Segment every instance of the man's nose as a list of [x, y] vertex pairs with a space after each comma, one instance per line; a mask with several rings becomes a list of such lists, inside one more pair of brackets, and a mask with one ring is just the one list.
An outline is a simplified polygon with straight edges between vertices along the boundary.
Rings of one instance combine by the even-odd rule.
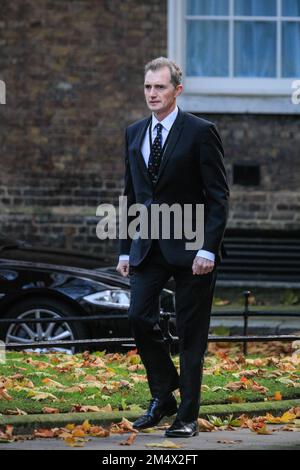
[[152, 97], [156, 96], [156, 91], [154, 87], [150, 89], [150, 97]]

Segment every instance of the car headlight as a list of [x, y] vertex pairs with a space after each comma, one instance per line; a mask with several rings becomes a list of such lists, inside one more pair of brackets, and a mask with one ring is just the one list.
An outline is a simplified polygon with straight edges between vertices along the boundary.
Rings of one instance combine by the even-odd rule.
[[95, 294], [88, 295], [84, 297], [84, 300], [95, 305], [99, 305], [100, 306], [124, 309], [129, 307], [130, 301], [130, 292], [125, 290], [119, 290], [107, 290], [95, 293]]

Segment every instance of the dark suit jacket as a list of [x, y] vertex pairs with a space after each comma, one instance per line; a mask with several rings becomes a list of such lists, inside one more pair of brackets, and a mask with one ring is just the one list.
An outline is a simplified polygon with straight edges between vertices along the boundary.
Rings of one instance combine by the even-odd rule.
[[[221, 139], [214, 124], [206, 120], [184, 112], [180, 110], [169, 134], [160, 166], [157, 183], [153, 186], [141, 150], [142, 143], [152, 117], [135, 122], [126, 129], [125, 176], [125, 185], [124, 194], [128, 199], [128, 207], [135, 203], [142, 203], [150, 209], [152, 204], [192, 204], [193, 209], [198, 204], [204, 204], [205, 223], [204, 228], [204, 245], [197, 248], [206, 250], [215, 254], [217, 263], [221, 260], [222, 252], [222, 244], [228, 213], [228, 207], [229, 191], [223, 159], [224, 157]], [[160, 238], [159, 242], [162, 253], [169, 263], [180, 266], [191, 266], [198, 249], [187, 251], [184, 245], [187, 241], [184, 237], [180, 240], [174, 239], [165, 240]], [[139, 238], [135, 240], [127, 239], [120, 240], [120, 254], [130, 254], [130, 264], [137, 267], [143, 260], [151, 248], [152, 240]], [[126, 222], [130, 223], [130, 216]]]

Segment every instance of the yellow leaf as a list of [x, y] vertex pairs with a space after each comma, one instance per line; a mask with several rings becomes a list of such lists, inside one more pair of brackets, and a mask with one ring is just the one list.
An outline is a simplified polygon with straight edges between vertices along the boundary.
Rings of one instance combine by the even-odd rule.
[[141, 363], [141, 360], [139, 355], [133, 355], [129, 357], [129, 361], [128, 362], [133, 365], [136, 365]]
[[174, 449], [178, 449], [183, 447], [183, 445], [172, 443], [174, 442], [167, 440], [165, 440], [161, 443], [150, 443], [146, 444], [146, 447], [166, 448]]
[[83, 447], [87, 440], [81, 439], [80, 440], [74, 437], [68, 437], [64, 439], [64, 441], [68, 446], [75, 447]]
[[274, 417], [272, 414], [268, 413], [266, 415], [267, 422], [273, 424], [277, 424], [281, 423], [281, 418], [279, 417]]
[[39, 401], [45, 400], [58, 401], [58, 398], [54, 395], [50, 393], [38, 392], [32, 391], [28, 393], [28, 398], [29, 396], [32, 400]]
[[228, 305], [231, 303], [229, 302], [231, 301], [227, 300], [218, 299], [214, 301], [214, 305], [217, 306], [223, 306]]
[[296, 415], [287, 411], [281, 416], [278, 416], [276, 417], [268, 413], [267, 413], [266, 417], [268, 422], [274, 424], [279, 423], [286, 424], [292, 422], [296, 417]]
[[75, 429], [75, 424], [71, 423], [69, 425], [68, 423], [65, 427], [67, 430], [72, 431]]
[[91, 426], [88, 420], [85, 420], [82, 425], [82, 429], [86, 432], [88, 432], [90, 430]]

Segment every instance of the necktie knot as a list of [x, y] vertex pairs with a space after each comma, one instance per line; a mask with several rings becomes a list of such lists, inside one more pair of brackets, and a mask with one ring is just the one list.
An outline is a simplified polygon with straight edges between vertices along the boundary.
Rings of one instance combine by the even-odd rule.
[[158, 136], [160, 135], [162, 131], [162, 126], [163, 128], [162, 124], [158, 123], [157, 123], [155, 127], [156, 127], [157, 131], [157, 136]]

